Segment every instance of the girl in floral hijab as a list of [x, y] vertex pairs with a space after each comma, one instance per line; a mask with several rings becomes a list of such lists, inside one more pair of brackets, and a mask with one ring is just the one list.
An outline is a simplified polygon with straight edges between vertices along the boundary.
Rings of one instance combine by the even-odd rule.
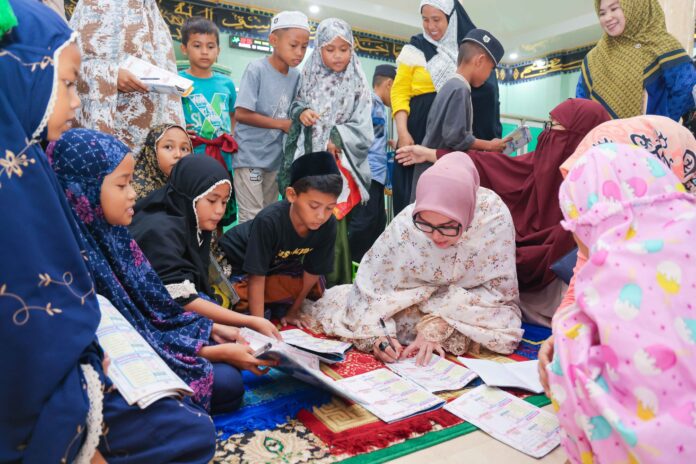
[[133, 181], [133, 185], [139, 199], [143, 198], [153, 191], [163, 187], [167, 183], [168, 175], [176, 162], [181, 158], [191, 153], [192, 149], [191, 141], [186, 131], [182, 126], [170, 123], [155, 126], [151, 129], [137, 158]]
[[295, 99], [290, 108], [290, 116], [293, 122], [288, 135], [278, 179], [280, 192], [283, 196], [289, 184], [290, 167], [295, 159], [307, 153], [326, 150], [334, 155], [343, 179], [343, 190], [334, 213], [339, 221], [335, 253], [336, 257], [334, 272], [326, 278], [329, 285], [351, 282], [351, 264], [346, 222], [342, 220], [356, 204], [368, 202], [371, 176], [368, 160], [368, 151], [374, 138], [371, 114], [372, 102], [371, 91], [355, 51], [351, 27], [345, 21], [335, 18], [330, 18], [321, 22], [316, 30], [315, 48], [303, 69]]
[[371, 117], [371, 90], [354, 49], [352, 30], [345, 21], [333, 17], [320, 22], [316, 32], [315, 48], [303, 69], [295, 99], [291, 106], [290, 113], [293, 123], [286, 145], [281, 172], [280, 190], [282, 195], [289, 183], [289, 168], [293, 161], [304, 154], [327, 149], [336, 156], [338, 165], [344, 179], [344, 191], [339, 199], [337, 218], [342, 219], [354, 205], [369, 200], [368, 192], [371, 178], [367, 155], [374, 136]]
[[589, 256], [589, 261], [576, 276], [576, 303], [555, 314], [553, 325], [555, 352], [553, 361], [547, 368], [552, 399], [564, 433], [562, 443], [572, 462], [695, 462], [696, 450], [693, 441], [696, 412], [696, 323], [692, 307], [696, 292], [696, 277], [693, 272], [693, 241], [690, 236], [696, 227], [696, 198], [686, 192], [680, 180], [663, 164], [645, 149], [627, 145], [604, 144], [593, 148], [576, 163], [561, 187], [560, 201], [564, 216], [563, 227], [574, 233], [579, 245]]

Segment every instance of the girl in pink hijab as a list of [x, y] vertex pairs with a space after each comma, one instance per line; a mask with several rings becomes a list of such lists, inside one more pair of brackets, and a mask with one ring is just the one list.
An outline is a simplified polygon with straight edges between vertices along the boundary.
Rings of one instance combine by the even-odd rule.
[[696, 339], [696, 278], [692, 236], [696, 231], [696, 198], [688, 193], [679, 178], [651, 153], [636, 146], [604, 144], [591, 149], [574, 164], [560, 190], [560, 202], [564, 217], [563, 227], [574, 233], [579, 246], [588, 257], [588, 262], [575, 277], [576, 302], [555, 314], [553, 323], [554, 360], [547, 368], [552, 399], [564, 433], [562, 443], [571, 461], [579, 463], [604, 462], [696, 462]]
[[[521, 314], [517, 305], [518, 285], [516, 276], [514, 230], [509, 210], [495, 193], [479, 186], [478, 174], [469, 156], [459, 151], [441, 159], [421, 176], [417, 186], [415, 204], [406, 207], [390, 224], [362, 260], [354, 284], [330, 288], [319, 301], [305, 305], [304, 310], [317, 321], [324, 333], [351, 341], [358, 349], [371, 352], [387, 363], [416, 353], [418, 364], [428, 363], [433, 352], [442, 354], [447, 351], [458, 355], [477, 350], [480, 345], [499, 353], [511, 353], [522, 337]], [[391, 340], [383, 336], [380, 319], [384, 320]]]

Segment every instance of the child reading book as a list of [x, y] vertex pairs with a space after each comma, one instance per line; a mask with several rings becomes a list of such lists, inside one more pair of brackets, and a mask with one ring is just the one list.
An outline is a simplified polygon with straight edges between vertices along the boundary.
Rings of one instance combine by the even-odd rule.
[[274, 325], [261, 317], [246, 316], [224, 308], [214, 302], [208, 276], [210, 253], [211, 233], [216, 229], [223, 214], [231, 192], [231, 182], [225, 168], [212, 158], [205, 156], [188, 156], [179, 161], [173, 169], [168, 184], [137, 203], [135, 216], [130, 227], [133, 236], [167, 288], [169, 294], [188, 311], [196, 312], [222, 324], [236, 326], [246, 326], [272, 337], [280, 337]]
[[356, 204], [368, 202], [371, 175], [368, 159], [368, 150], [374, 138], [371, 117], [371, 91], [354, 48], [354, 39], [350, 25], [341, 19], [329, 18], [321, 22], [316, 30], [315, 48], [303, 69], [295, 100], [292, 104], [290, 111], [293, 124], [287, 138], [279, 180], [280, 193], [284, 193], [289, 184], [290, 166], [294, 160], [312, 151], [326, 150], [336, 157], [339, 170], [344, 180], [335, 215], [339, 221], [334, 272], [328, 278], [330, 284], [351, 282], [351, 263], [347, 233], [347, 221], [342, 220]]
[[219, 244], [226, 256], [236, 291], [241, 299], [236, 308], [240, 310], [248, 310], [254, 316], [265, 316], [264, 308], [270, 305], [281, 306], [279, 316], [285, 316], [283, 322], [303, 326], [305, 322], [299, 316], [299, 308], [308, 295], [316, 298], [322, 295], [323, 285], [320, 278], [333, 270], [334, 246], [336, 235], [336, 220], [332, 215], [343, 184], [333, 156], [327, 152], [315, 152], [296, 159], [291, 168], [291, 185], [286, 190], [286, 199], [264, 209], [251, 221], [234, 227], [223, 236]]

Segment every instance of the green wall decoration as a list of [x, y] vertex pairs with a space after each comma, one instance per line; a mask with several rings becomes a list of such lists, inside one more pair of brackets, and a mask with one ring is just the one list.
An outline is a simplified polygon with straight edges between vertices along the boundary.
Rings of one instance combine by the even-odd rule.
[[[181, 40], [181, 28], [186, 19], [193, 16], [202, 16], [216, 23], [222, 32], [229, 33], [233, 37], [256, 39], [267, 41], [271, 20], [275, 12], [269, 10], [248, 8], [240, 5], [201, 0], [188, 1], [168, 0], [158, 0], [159, 7], [174, 39]], [[406, 42], [401, 38], [388, 37], [355, 29], [353, 31], [356, 51], [359, 56], [372, 58], [385, 61], [395, 61], [401, 49]], [[318, 22], [310, 20], [311, 38], [313, 38]]]

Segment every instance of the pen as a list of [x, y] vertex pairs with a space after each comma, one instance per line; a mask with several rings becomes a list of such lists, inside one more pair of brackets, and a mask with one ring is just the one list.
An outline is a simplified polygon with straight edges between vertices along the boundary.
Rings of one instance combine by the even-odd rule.
[[387, 346], [383, 346], [384, 342], [382, 342], [379, 347], [381, 351], [385, 351], [387, 347], [392, 347], [393, 349], [393, 346], [391, 342], [391, 338], [387, 330], [386, 324], [382, 318], [379, 318], [380, 325], [382, 329], [384, 336], [388, 339]]

